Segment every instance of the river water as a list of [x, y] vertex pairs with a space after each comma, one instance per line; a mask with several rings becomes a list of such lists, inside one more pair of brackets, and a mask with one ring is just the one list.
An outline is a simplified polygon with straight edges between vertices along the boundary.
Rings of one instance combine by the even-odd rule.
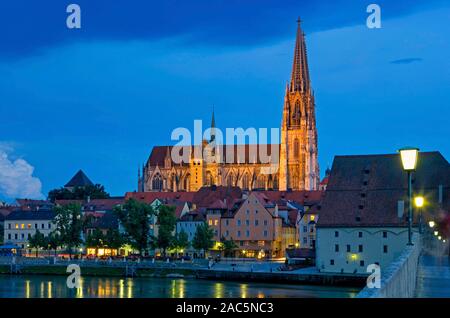
[[189, 279], [155, 278], [85, 277], [81, 279], [81, 288], [69, 289], [66, 284], [66, 276], [39, 276], [35, 275], [19, 276], [0, 275], [0, 298], [121, 298], [150, 298], [154, 297], [169, 298], [176, 298], [211, 297], [218, 298], [291, 297], [314, 297], [353, 297], [360, 291], [355, 288], [277, 284], [230, 282]]

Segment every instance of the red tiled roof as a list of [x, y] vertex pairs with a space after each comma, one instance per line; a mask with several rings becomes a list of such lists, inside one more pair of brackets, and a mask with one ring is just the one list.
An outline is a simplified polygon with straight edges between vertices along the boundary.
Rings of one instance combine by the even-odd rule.
[[[320, 217], [318, 221], [318, 227], [328, 227], [389, 226], [405, 226], [407, 211], [407, 176], [402, 168], [399, 154], [390, 154], [386, 155], [335, 156], [329, 182], [319, 211]], [[439, 152], [420, 152], [416, 171], [413, 174], [413, 192], [423, 194], [427, 202], [427, 215], [433, 215], [438, 207], [438, 189], [441, 184], [443, 191], [443, 208], [448, 212], [450, 208], [450, 165]], [[404, 206], [403, 217], [398, 218], [398, 204], [400, 200], [405, 202]]]
[[281, 200], [285, 200], [294, 201], [303, 205], [310, 205], [315, 203], [320, 202], [324, 193], [323, 191], [308, 191], [305, 190], [301, 191], [258, 191], [259, 193], [263, 193], [270, 201], [277, 202]]

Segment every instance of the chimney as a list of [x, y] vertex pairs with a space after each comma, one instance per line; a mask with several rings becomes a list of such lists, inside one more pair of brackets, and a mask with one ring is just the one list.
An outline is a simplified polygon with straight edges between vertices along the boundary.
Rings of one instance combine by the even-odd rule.
[[398, 218], [402, 218], [404, 213], [404, 202], [403, 200], [399, 200], [398, 203]]

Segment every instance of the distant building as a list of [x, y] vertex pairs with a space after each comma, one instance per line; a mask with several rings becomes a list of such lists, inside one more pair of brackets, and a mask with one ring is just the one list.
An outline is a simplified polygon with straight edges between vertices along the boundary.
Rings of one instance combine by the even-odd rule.
[[194, 257], [203, 257], [203, 255], [198, 254], [192, 246], [193, 240], [197, 229], [200, 225], [204, 224], [206, 220], [204, 213], [197, 211], [193, 211], [185, 214], [177, 221], [176, 230], [177, 233], [183, 232], [187, 234], [190, 243], [190, 247], [185, 250], [183, 254], [188, 255]]
[[45, 236], [54, 230], [54, 225], [52, 222], [55, 216], [55, 212], [48, 210], [47, 211], [42, 210], [38, 211], [14, 211], [7, 215], [4, 222], [4, 242], [10, 242], [26, 249], [29, 238], [33, 236], [38, 230]]
[[[321, 204], [320, 215], [317, 226], [317, 256], [316, 265], [321, 272], [366, 273], [366, 269], [369, 264], [379, 264], [383, 269], [402, 253], [408, 241], [407, 216], [407, 176], [402, 167], [399, 154], [378, 155], [335, 156], [326, 192]], [[439, 211], [449, 214], [450, 205], [450, 166], [446, 159], [438, 152], [420, 152], [416, 172], [413, 173], [413, 194], [425, 196], [426, 204], [423, 213], [426, 222], [436, 217]], [[417, 231], [418, 213], [414, 212], [414, 230]]]
[[299, 240], [299, 244], [300, 248], [306, 248], [315, 249], [316, 241], [316, 225], [319, 218], [319, 212], [320, 206], [321, 205], [317, 204], [299, 214], [298, 224]]
[[92, 182], [86, 175], [82, 170], [79, 170], [64, 187], [65, 188], [71, 191], [78, 187], [92, 186], [94, 185]]

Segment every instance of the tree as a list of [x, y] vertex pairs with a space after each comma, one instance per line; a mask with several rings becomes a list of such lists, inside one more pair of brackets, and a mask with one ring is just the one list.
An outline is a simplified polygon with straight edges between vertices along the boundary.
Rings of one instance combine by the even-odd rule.
[[213, 247], [214, 245], [213, 236], [214, 238], [214, 232], [206, 223], [202, 223], [204, 224], [199, 225], [196, 230], [193, 241], [193, 246], [195, 249], [204, 251], [204, 254], [206, 258], [206, 251]]
[[106, 234], [105, 237], [105, 245], [110, 248], [118, 250], [119, 249], [126, 243], [125, 239], [121, 233], [116, 229], [109, 229]]
[[142, 256], [149, 245], [149, 229], [150, 231], [149, 221], [150, 217], [155, 214], [154, 209], [149, 205], [145, 203], [142, 203], [134, 199], [130, 199], [122, 206], [115, 207], [114, 212], [117, 216], [126, 233], [127, 239], [131, 246], [139, 251]]
[[46, 249], [55, 251], [54, 252], [54, 256], [56, 256], [57, 251], [58, 247], [62, 245], [61, 238], [59, 234], [55, 231], [52, 231], [46, 238], [46, 245], [47, 245]]
[[31, 236], [29, 240], [28, 241], [30, 248], [34, 248], [36, 253], [35, 255], [37, 259], [38, 255], [39, 248], [43, 247], [46, 245], [44, 233], [43, 235], [38, 229], [35, 234]]
[[157, 241], [157, 246], [163, 250], [163, 255], [166, 256], [166, 249], [173, 245], [174, 239], [174, 233], [176, 222], [175, 207], [171, 206], [161, 205], [158, 209], [158, 221], [159, 225]]
[[224, 256], [226, 257], [232, 255], [233, 251], [239, 246], [232, 240], [228, 240], [223, 237], [221, 239], [221, 247], [220, 249], [224, 252]]
[[175, 235], [172, 246], [177, 252], [177, 254], [179, 250], [182, 250], [188, 248], [190, 245], [189, 238], [187, 233], [183, 231], [181, 231]]
[[70, 259], [72, 255], [72, 248], [80, 246], [82, 244], [81, 233], [83, 229], [83, 221], [81, 211], [81, 206], [78, 204], [69, 204], [65, 206], [59, 206], [55, 207], [55, 216], [54, 223], [56, 226], [56, 232], [59, 233], [61, 243], [66, 246], [69, 252]]
[[95, 248], [95, 255], [97, 255], [97, 252], [98, 248], [101, 248], [105, 246], [105, 236], [104, 236], [102, 231], [97, 228], [86, 238], [85, 246], [91, 248]]
[[51, 202], [55, 202], [55, 200], [87, 200], [88, 198], [93, 199], [103, 199], [111, 197], [105, 190], [104, 186], [99, 184], [94, 184], [96, 185], [91, 185], [79, 187], [76, 187], [72, 190], [65, 188], [54, 189], [48, 192], [48, 198]]

